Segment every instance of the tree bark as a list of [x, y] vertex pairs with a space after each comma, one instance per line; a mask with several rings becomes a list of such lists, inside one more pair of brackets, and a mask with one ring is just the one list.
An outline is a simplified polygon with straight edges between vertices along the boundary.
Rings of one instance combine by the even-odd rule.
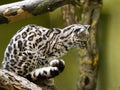
[[17, 20], [29, 17], [38, 15], [42, 14], [46, 12], [52, 11], [57, 8], [61, 6], [66, 4], [71, 3], [72, 0], [23, 0], [25, 1], [14, 2], [16, 3], [7, 4], [0, 6], [0, 24], [12, 22]]
[[[4, 69], [0, 69], [0, 90], [56, 90], [56, 89], [53, 82], [52, 83], [52, 85], [49, 85], [50, 86], [47, 85], [42, 84], [44, 83], [39, 82], [37, 83], [31, 82], [25, 78], [18, 75], [9, 71]], [[51, 81], [50, 83], [51, 80], [48, 80], [50, 84], [51, 84]]]
[[43, 87], [41, 87], [37, 85], [22, 77], [17, 75], [16, 74], [3, 69], [0, 69], [0, 90], [43, 90]]
[[101, 8], [102, 4], [102, 0], [85, 0], [84, 4], [82, 4], [82, 10], [81, 23], [83, 24], [87, 24], [91, 25], [89, 32], [90, 32], [90, 36], [88, 45], [88, 49], [84, 50], [85, 51], [80, 51], [81, 58], [80, 65], [80, 79], [78, 83], [78, 90], [95, 90], [96, 88], [97, 81], [98, 67], [99, 55], [97, 43], [97, 36], [98, 24], [100, 16]]

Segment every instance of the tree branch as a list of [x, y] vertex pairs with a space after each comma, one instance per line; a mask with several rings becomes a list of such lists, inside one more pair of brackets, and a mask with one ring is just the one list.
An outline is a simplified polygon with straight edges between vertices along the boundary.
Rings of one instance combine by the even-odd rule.
[[97, 81], [98, 67], [99, 55], [97, 43], [97, 29], [99, 28], [97, 28], [100, 16], [100, 13], [102, 5], [102, 0], [84, 0], [84, 2], [82, 4], [82, 10], [81, 23], [83, 24], [87, 24], [91, 25], [89, 32], [90, 32], [90, 36], [89, 40], [88, 49], [86, 50], [80, 51], [81, 58], [80, 61], [80, 79], [78, 83], [78, 90], [95, 90], [96, 88]]
[[38, 15], [42, 14], [46, 12], [52, 11], [57, 8], [65, 4], [71, 3], [72, 0], [26, 0], [22, 1], [13, 3], [0, 6], [0, 24], [12, 22], [16, 20], [17, 20], [29, 17]]
[[3, 69], [0, 69], [0, 90], [43, 90], [43, 88], [38, 86], [35, 84], [24, 78], [13, 73]]
[[20, 76], [16, 74], [11, 72], [4, 69], [0, 69], [0, 90], [56, 90], [56, 89], [53, 82], [52, 81], [54, 80], [47, 80], [47, 83], [51, 84], [49, 85], [44, 84], [46, 83], [41, 82], [37, 82], [36, 84], [33, 82], [31, 82], [25, 78]]

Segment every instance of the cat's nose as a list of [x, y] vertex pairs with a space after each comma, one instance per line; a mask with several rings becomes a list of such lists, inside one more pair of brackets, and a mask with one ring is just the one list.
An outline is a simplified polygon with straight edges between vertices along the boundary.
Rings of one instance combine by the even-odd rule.
[[90, 27], [90, 25], [83, 25], [85, 29], [85, 32], [83, 32], [87, 35], [89, 35], [89, 31], [88, 30]]
[[90, 26], [91, 25], [84, 25], [83, 24], [84, 28], [88, 30]]

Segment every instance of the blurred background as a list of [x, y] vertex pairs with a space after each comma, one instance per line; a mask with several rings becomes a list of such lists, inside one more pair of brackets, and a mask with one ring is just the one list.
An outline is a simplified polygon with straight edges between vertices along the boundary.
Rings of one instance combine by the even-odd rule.
[[[103, 6], [100, 20], [98, 34], [99, 49], [100, 55], [99, 70], [97, 84], [97, 90], [120, 90], [120, 57], [119, 53], [120, 47], [120, 6], [120, 0], [103, 0]], [[0, 61], [3, 61], [4, 51], [9, 41], [16, 32], [22, 27], [28, 24], [35, 24], [43, 26], [48, 28], [57, 27], [62, 28], [64, 27], [61, 15], [60, 8], [59, 8], [54, 11], [54, 12], [43, 14], [42, 15], [17, 21], [12, 23], [6, 24], [1, 24], [0, 27]], [[77, 81], [79, 74], [79, 60], [78, 62], [79, 56], [76, 49], [74, 48], [72, 48], [68, 53], [68, 54], [62, 57], [65, 61], [66, 63], [66, 67], [63, 73], [61, 74], [55, 78], [55, 83], [58, 89], [59, 90], [76, 90]], [[19, 1], [17, 0], [1, 0], [0, 3], [0, 5], [12, 2]]]

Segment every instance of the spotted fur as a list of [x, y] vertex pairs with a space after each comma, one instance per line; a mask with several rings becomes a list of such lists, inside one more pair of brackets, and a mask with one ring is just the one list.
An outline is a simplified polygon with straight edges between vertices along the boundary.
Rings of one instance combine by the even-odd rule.
[[[15, 73], [21, 76], [25, 77], [31, 81], [39, 80], [43, 80], [55, 77], [56, 76], [64, 70], [65, 65], [64, 61], [59, 59], [59, 57], [61, 57], [63, 55], [72, 47], [86, 48], [89, 34], [88, 31], [89, 25], [87, 25], [73, 24], [62, 29], [56, 28], [50, 29], [35, 25], [28, 25], [20, 29], [13, 37], [7, 47], [4, 54], [4, 59], [2, 63], [3, 68]], [[39, 68], [37, 69], [38, 64], [39, 64]]]

